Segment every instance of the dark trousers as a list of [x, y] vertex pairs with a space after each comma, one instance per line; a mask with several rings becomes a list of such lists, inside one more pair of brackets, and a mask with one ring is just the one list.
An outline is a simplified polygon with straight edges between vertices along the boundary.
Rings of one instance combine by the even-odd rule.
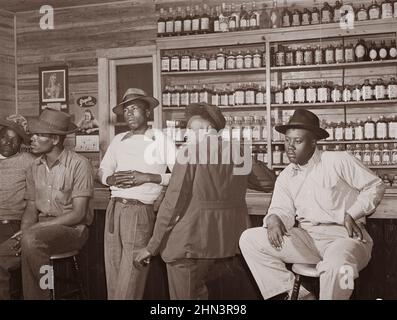
[[6, 224], [0, 224], [0, 300], [10, 300], [10, 270], [14, 269], [19, 267], [20, 263], [20, 257], [15, 255], [17, 252], [10, 247], [14, 242], [13, 240], [7, 241], [13, 235], [20, 230], [20, 220], [14, 220]]
[[50, 299], [50, 290], [43, 280], [46, 275], [44, 270], [48, 270], [50, 263], [50, 255], [57, 254], [75, 250], [80, 250], [88, 238], [88, 228], [82, 225], [71, 227], [60, 225], [49, 226], [30, 229], [23, 233], [21, 244], [22, 252], [21, 258], [22, 262], [22, 278], [24, 299], [29, 300], [43, 300]]

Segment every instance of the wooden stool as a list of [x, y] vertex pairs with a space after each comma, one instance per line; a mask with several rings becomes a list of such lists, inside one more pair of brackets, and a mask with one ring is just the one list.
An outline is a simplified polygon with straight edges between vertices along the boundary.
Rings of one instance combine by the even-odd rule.
[[[53, 272], [53, 284], [54, 284], [52, 289], [50, 289], [51, 295], [51, 299], [53, 300], [65, 298], [72, 295], [77, 293], [80, 299], [86, 299], [86, 297], [81, 278], [79, 266], [77, 262], [76, 256], [78, 255], [79, 251], [75, 250], [75, 251], [66, 252], [66, 253], [52, 255], [50, 258], [50, 262]], [[69, 263], [72, 267], [73, 278], [64, 278], [57, 276], [55, 270], [54, 266], [59, 263]], [[68, 284], [72, 284], [76, 287], [60, 296], [61, 297], [56, 296], [56, 284], [59, 280], [59, 282], [64, 282]]]
[[293, 289], [291, 296], [291, 300], [297, 300], [302, 280], [301, 276], [302, 277], [319, 278], [319, 274], [316, 268], [316, 265], [312, 264], [306, 264], [296, 263], [292, 265], [292, 270], [295, 275], [295, 279]]

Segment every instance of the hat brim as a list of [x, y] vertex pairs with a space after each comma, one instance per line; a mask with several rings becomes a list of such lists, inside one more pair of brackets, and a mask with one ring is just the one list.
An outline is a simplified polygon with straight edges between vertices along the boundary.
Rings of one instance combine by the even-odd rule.
[[275, 130], [280, 133], [285, 134], [288, 129], [305, 129], [314, 133], [315, 137], [318, 139], [324, 139], [328, 137], [329, 137], [329, 135], [327, 131], [321, 128], [313, 126], [298, 124], [289, 124], [287, 125], [279, 125], [275, 127]]
[[212, 121], [211, 121], [216, 127], [215, 129], [219, 131], [219, 130], [224, 129], [226, 122], [226, 121], [220, 110], [217, 106], [211, 105], [209, 105], [205, 103], [192, 103], [186, 107], [185, 114], [189, 117], [196, 115], [201, 115], [203, 109], [208, 115]]
[[159, 101], [156, 99], [152, 97], [144, 96], [137, 96], [139, 97], [135, 97], [122, 102], [115, 106], [112, 110], [114, 113], [119, 115], [123, 115], [124, 111], [124, 107], [129, 103], [133, 101], [139, 100], [144, 101], [148, 104], [149, 109], [152, 110], [159, 105]]
[[78, 128], [74, 123], [70, 123], [68, 129], [65, 131], [54, 128], [49, 124], [37, 118], [32, 118], [28, 119], [28, 130], [30, 134], [41, 133], [46, 134], [67, 135], [75, 132], [79, 129]]
[[0, 118], [0, 126], [7, 127], [11, 129], [17, 133], [22, 139], [25, 144], [30, 144], [30, 138], [24, 130], [24, 129], [15, 123], [11, 121], [4, 119]]

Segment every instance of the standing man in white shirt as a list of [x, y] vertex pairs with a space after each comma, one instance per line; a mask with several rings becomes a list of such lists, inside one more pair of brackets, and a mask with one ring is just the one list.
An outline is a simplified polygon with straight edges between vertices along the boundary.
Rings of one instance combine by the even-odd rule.
[[[383, 197], [385, 187], [380, 179], [355, 158], [346, 152], [319, 151], [316, 147], [317, 140], [326, 138], [329, 134], [320, 127], [318, 117], [310, 111], [297, 109], [287, 125], [276, 126], [277, 131], [285, 134], [285, 149], [291, 163], [282, 172], [276, 181], [273, 197], [262, 227], [249, 229], [244, 232], [240, 239], [240, 247], [244, 257], [258, 285], [264, 300], [283, 293], [291, 294], [295, 275], [285, 267], [285, 263], [299, 263], [316, 264], [320, 277], [320, 299], [349, 299], [353, 291], [352, 287], [340, 286], [349, 269], [354, 279], [370, 260], [373, 243], [364, 226], [365, 216], [373, 213]], [[302, 295], [309, 292], [301, 287]]]
[[166, 173], [167, 166], [172, 171], [176, 156], [176, 150], [174, 142], [158, 130], [149, 129], [148, 122], [150, 111], [158, 105], [158, 101], [154, 98], [147, 95], [142, 89], [131, 88], [126, 91], [120, 104], [113, 108], [113, 113], [122, 114], [129, 127], [130, 131], [116, 135], [110, 144], [101, 163], [99, 173], [103, 184], [110, 186], [111, 196], [107, 209], [105, 227], [105, 265], [108, 295], [108, 299], [142, 299], [149, 268], [137, 269], [133, 263], [137, 251], [145, 247], [152, 235], [155, 219], [153, 204], [160, 196], [163, 190], [163, 186], [167, 186], [170, 178], [170, 173]]

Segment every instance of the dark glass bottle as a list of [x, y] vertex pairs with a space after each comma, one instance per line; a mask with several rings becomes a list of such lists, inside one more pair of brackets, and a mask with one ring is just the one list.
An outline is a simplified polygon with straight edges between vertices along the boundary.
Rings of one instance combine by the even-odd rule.
[[168, 36], [173, 36], [174, 34], [174, 14], [172, 8], [169, 8], [168, 16], [166, 20], [166, 30], [165, 35]]
[[204, 4], [203, 7], [203, 12], [200, 18], [200, 33], [205, 34], [210, 32], [210, 10], [207, 4]]
[[302, 14], [302, 25], [309, 25], [311, 22], [311, 13], [309, 9], [307, 8], [305, 8]]
[[388, 49], [386, 45], [384, 39], [383, 41], [382, 39], [381, 44], [379, 48], [378, 55], [380, 60], [386, 60], [388, 57]]
[[329, 23], [333, 21], [333, 11], [331, 7], [328, 3], [329, 2], [324, 2], [324, 5], [322, 9], [321, 10], [321, 23]]
[[292, 21], [291, 25], [294, 26], [300, 26], [301, 24], [301, 12], [297, 9], [296, 9], [293, 14], [292, 17]]
[[270, 13], [270, 22], [271, 28], [279, 28], [281, 25], [281, 17], [279, 9], [277, 6], [277, 1], [275, 0], [273, 2], [273, 6]]
[[192, 30], [192, 19], [190, 7], [191, 6], [187, 6], [186, 9], [186, 14], [183, 21], [183, 34], [187, 35], [191, 34]]
[[311, 14], [311, 24], [319, 24], [321, 20], [320, 17], [320, 13], [317, 7], [314, 7]]
[[368, 13], [367, 9], [366, 9], [364, 4], [362, 4], [360, 8], [358, 10], [356, 15], [357, 21], [364, 21], [369, 19], [368, 14]]
[[182, 12], [181, 7], [177, 7], [177, 11], [175, 20], [174, 21], [174, 35], [179, 36], [177, 35], [181, 35], [183, 31], [183, 23]]
[[290, 11], [286, 8], [285, 7], [283, 11], [282, 22], [282, 27], [290, 27], [291, 25], [291, 15]]
[[334, 14], [333, 18], [333, 22], [338, 23], [340, 22], [341, 18], [341, 9], [342, 5], [340, 1], [338, 0], [336, 0], [333, 10]]

